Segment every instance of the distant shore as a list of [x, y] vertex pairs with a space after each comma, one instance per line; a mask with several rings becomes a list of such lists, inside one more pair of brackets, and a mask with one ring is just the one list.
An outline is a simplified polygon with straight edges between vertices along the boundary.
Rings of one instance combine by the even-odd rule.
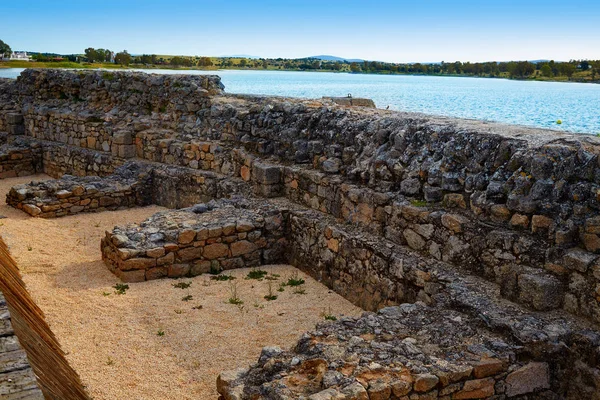
[[124, 70], [139, 69], [150, 70], [154, 69], [161, 70], [182, 70], [215, 72], [222, 70], [285, 72], [297, 72], [320, 73], [320, 72], [371, 75], [423, 76], [446, 77], [485, 78], [525, 81], [553, 82], [574, 83], [587, 83], [600, 84], [600, 79], [596, 80], [577, 78], [568, 78], [564, 76], [553, 77], [551, 78], [541, 76], [537, 76], [526, 78], [514, 78], [507, 75], [500, 75], [496, 76], [486, 75], [464, 74], [425, 74], [394, 72], [354, 72], [325, 69], [316, 70], [268, 68], [268, 69], [253, 67], [248, 67], [242, 68], [238, 66], [228, 67], [219, 66], [207, 67], [186, 67], [170, 65], [161, 65], [131, 64], [127, 66], [111, 63], [80, 63], [67, 61], [51, 62], [27, 61], [0, 61], [0, 69], [17, 68], [50, 68], [73, 69], [101, 69]]

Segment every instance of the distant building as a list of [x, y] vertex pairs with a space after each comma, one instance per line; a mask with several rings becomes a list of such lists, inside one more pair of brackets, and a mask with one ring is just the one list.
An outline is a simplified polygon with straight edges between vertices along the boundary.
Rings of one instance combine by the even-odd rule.
[[28, 53], [24, 51], [22, 52], [12, 52], [9, 58], [3, 57], [4, 62], [5, 61], [7, 60], [12, 61], [16, 60], [21, 61], [30, 61], [31, 57], [27, 54]]

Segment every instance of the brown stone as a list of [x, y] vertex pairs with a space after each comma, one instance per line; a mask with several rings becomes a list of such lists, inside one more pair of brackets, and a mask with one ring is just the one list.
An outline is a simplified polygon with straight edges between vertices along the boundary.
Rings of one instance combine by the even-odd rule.
[[237, 232], [248, 232], [254, 229], [254, 226], [251, 221], [241, 220], [237, 222], [236, 227]]
[[345, 395], [347, 400], [369, 400], [369, 396], [367, 391], [359, 382], [355, 382], [351, 384], [342, 388], [341, 392]]
[[494, 389], [495, 381], [493, 378], [483, 378], [485, 379], [470, 380], [465, 382], [462, 390], [453, 394], [451, 399], [481, 399], [489, 397], [494, 395], [495, 391]]
[[413, 386], [414, 390], [418, 392], [426, 392], [434, 388], [438, 384], [439, 380], [438, 376], [431, 374], [419, 374], [414, 377], [415, 379]]
[[331, 238], [327, 240], [327, 247], [332, 251], [336, 253], [339, 251], [339, 240], [332, 238]]
[[132, 283], [133, 282], [141, 282], [145, 281], [145, 270], [133, 270], [131, 271], [117, 271], [117, 276], [124, 282]]
[[392, 392], [396, 397], [400, 397], [405, 395], [412, 391], [412, 384], [409, 382], [402, 380], [396, 380], [391, 383]]
[[235, 242], [230, 245], [231, 247], [231, 256], [234, 257], [250, 253], [256, 250], [257, 248], [256, 244], [253, 243], [246, 240], [240, 240], [236, 242]]
[[411, 229], [406, 229], [403, 231], [403, 235], [409, 246], [413, 249], [417, 250], [421, 250], [425, 247], [426, 243], [424, 239], [421, 236]]
[[167, 268], [165, 267], [154, 267], [156, 268], [151, 268], [147, 270], [145, 276], [146, 280], [150, 280], [159, 279], [164, 277], [167, 276]]
[[500, 360], [491, 358], [489, 359], [483, 359], [473, 366], [473, 375], [477, 378], [484, 378], [490, 376], [496, 375], [504, 370], [504, 363]]
[[547, 363], [535, 362], [532, 362], [513, 372], [506, 377], [506, 395], [510, 397], [534, 392], [538, 390], [550, 388], [549, 379], [549, 372]]
[[209, 260], [228, 256], [229, 252], [229, 249], [227, 245], [220, 243], [216, 243], [208, 245], [204, 248], [203, 257]]
[[509, 209], [505, 205], [501, 204], [496, 204], [492, 206], [491, 205], [490, 211], [492, 219], [492, 220], [496, 221], [501, 222], [507, 221], [511, 219], [511, 213]]
[[165, 255], [165, 251], [164, 247], [155, 247], [157, 248], [150, 249], [146, 251], [146, 256], [152, 258], [159, 258]]
[[23, 204], [23, 210], [27, 213], [33, 216], [35, 216], [39, 215], [42, 211], [41, 209], [34, 205], [29, 204], [25, 204], [24, 206]]
[[195, 260], [201, 258], [203, 254], [203, 248], [201, 247], [189, 247], [178, 250], [177, 254], [177, 258], [182, 261], [185, 262]]
[[583, 242], [586, 249], [586, 250], [597, 253], [600, 249], [600, 238], [598, 235], [594, 234], [587, 234], [587, 233], [583, 235]]
[[188, 264], [173, 264], [168, 266], [168, 277], [174, 278], [186, 276], [190, 271], [191, 266]]
[[130, 270], [142, 270], [156, 266], [156, 259], [139, 257], [140, 258], [132, 258], [124, 261], [122, 265], [123, 265], [122, 269], [125, 271]]
[[443, 201], [444, 205], [448, 208], [459, 208], [466, 209], [466, 203], [463, 195], [462, 194], [454, 193], [450, 193], [445, 195]]
[[463, 225], [469, 221], [465, 217], [455, 214], [451, 214], [445, 213], [447, 214], [442, 215], [441, 220], [443, 226], [449, 229], [455, 233], [460, 233], [463, 229]]
[[532, 218], [531, 225], [531, 229], [533, 233], [534, 233], [547, 230], [551, 227], [553, 223], [552, 219], [542, 215], [534, 215]]
[[389, 384], [381, 380], [378, 380], [369, 382], [369, 386], [367, 391], [369, 396], [369, 400], [387, 400], [391, 397], [392, 390]]
[[188, 244], [194, 241], [194, 240], [196, 236], [196, 232], [193, 230], [190, 229], [179, 232], [178, 241], [181, 244]]
[[157, 266], [161, 266], [171, 264], [173, 264], [175, 260], [175, 253], [171, 252], [172, 253], [169, 253], [164, 256], [157, 259]]

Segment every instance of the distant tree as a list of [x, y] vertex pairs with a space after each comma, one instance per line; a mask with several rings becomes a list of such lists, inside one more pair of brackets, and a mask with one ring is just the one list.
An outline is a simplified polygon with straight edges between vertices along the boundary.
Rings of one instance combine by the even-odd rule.
[[262, 65], [263, 69], [268, 69], [269, 63], [266, 59], [264, 60], [262, 60]]
[[350, 68], [351, 72], [355, 73], [362, 72], [361, 67], [358, 63], [354, 62], [352, 62], [350, 66]]
[[246, 59], [242, 59], [239, 64], [242, 67], [246, 67], [247, 63]]
[[552, 69], [549, 64], [544, 64], [541, 68], [540, 70], [543, 76], [546, 77], [553, 77], [553, 74]]
[[98, 61], [98, 54], [95, 49], [90, 47], [90, 48], [85, 49], [84, 53], [86, 58], [87, 58], [88, 62], [92, 63], [96, 61]]
[[12, 50], [10, 46], [1, 40], [0, 41], [0, 55], [10, 55], [12, 52]]
[[213, 64], [213, 63], [210, 57], [201, 57], [196, 65], [205, 67], [209, 66], [212, 66]]
[[584, 60], [580, 62], [580, 67], [582, 71], [587, 71], [590, 67], [590, 63], [586, 60]]
[[558, 64], [558, 68], [560, 75], [568, 76], [570, 79], [576, 70], [576, 66], [573, 64], [569, 62], [563, 62], [565, 63], [560, 63]]
[[118, 64], [126, 66], [130, 64], [132, 59], [132, 56], [125, 50], [122, 52], [120, 52], [115, 55], [115, 63]]

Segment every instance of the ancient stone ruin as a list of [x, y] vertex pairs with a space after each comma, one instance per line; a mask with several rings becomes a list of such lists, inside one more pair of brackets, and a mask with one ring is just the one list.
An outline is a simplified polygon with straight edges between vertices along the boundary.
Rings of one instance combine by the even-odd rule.
[[487, 123], [373, 109], [367, 101], [311, 100], [226, 94], [218, 76], [177, 76], [98, 71], [25, 70], [17, 81], [0, 80], [0, 131], [6, 131], [0, 151], [0, 178], [43, 172], [57, 179], [14, 186], [5, 201], [34, 217], [50, 218], [156, 204], [170, 208], [139, 224], [115, 227], [99, 244], [109, 270], [126, 282], [196, 275], [209, 272], [284, 262], [300, 268], [366, 311], [363, 316], [324, 323], [302, 337], [294, 349], [265, 348], [254, 366], [222, 373], [216, 383], [223, 399], [560, 399], [600, 399], [600, 141], [592, 137]]

